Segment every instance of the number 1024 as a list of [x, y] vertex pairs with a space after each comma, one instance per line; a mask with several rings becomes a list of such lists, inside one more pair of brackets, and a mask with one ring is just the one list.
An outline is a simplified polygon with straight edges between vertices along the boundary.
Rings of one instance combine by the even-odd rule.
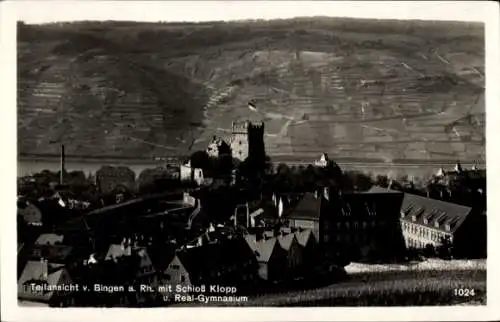
[[459, 289], [454, 289], [454, 294], [455, 296], [466, 297], [474, 296], [475, 294], [474, 289], [462, 288], [457, 288]]

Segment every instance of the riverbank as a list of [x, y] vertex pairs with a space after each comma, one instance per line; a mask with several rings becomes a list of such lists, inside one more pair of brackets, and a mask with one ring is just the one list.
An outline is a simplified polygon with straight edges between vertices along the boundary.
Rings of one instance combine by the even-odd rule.
[[[380, 174], [395, 177], [403, 175], [422, 177], [426, 177], [436, 172], [440, 167], [449, 168], [453, 167], [455, 161], [448, 160], [436, 161], [429, 163], [387, 163], [376, 160], [363, 160], [337, 159], [336, 162], [343, 170], [352, 170], [370, 173], [376, 175]], [[100, 168], [105, 165], [114, 166], [126, 166], [133, 170], [137, 177], [144, 169], [153, 168], [164, 165], [168, 161], [162, 160], [155, 160], [148, 158], [130, 158], [102, 157], [65, 156], [65, 169], [68, 171], [82, 171], [87, 174], [94, 173]], [[58, 156], [34, 156], [20, 155], [17, 161], [17, 176], [20, 177], [47, 170], [56, 172], [60, 170], [60, 160]], [[285, 163], [291, 166], [296, 166], [312, 164], [314, 160], [285, 159], [281, 157], [277, 158], [271, 157], [274, 164]], [[472, 163], [461, 163], [466, 168], [472, 166]], [[177, 159], [182, 161], [182, 157], [172, 157], [173, 160]]]

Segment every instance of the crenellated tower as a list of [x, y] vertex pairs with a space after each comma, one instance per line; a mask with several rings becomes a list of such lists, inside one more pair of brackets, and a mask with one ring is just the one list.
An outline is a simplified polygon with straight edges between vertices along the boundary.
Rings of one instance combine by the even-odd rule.
[[243, 161], [250, 155], [259, 159], [265, 157], [264, 134], [264, 126], [263, 122], [255, 123], [248, 121], [241, 122], [233, 122], [232, 126], [231, 149], [233, 158]]

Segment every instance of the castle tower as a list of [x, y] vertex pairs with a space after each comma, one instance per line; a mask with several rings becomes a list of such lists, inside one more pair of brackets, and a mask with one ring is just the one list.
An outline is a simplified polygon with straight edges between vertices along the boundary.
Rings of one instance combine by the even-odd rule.
[[264, 158], [265, 154], [264, 139], [264, 123], [252, 123], [248, 121], [242, 122], [233, 122], [232, 127], [231, 147], [232, 157], [241, 161], [244, 161], [250, 155], [257, 158]]

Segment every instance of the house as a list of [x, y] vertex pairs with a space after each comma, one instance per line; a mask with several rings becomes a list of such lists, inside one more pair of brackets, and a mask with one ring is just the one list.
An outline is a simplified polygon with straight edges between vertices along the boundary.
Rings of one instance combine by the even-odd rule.
[[443, 201], [405, 193], [400, 211], [401, 225], [405, 242], [407, 247], [420, 249], [429, 248], [436, 248], [442, 245], [444, 241], [449, 241], [452, 246], [454, 255], [460, 257], [474, 256], [475, 254], [483, 252], [486, 244], [486, 231], [485, 220], [481, 220], [481, 216], [473, 213], [472, 208]]
[[249, 283], [255, 279], [257, 263], [252, 250], [243, 238], [233, 237], [220, 240], [216, 242], [201, 243], [198, 247], [186, 248], [176, 252], [168, 265], [164, 271], [163, 279], [166, 284], [186, 286], [198, 286], [202, 284], [238, 285], [242, 284]]
[[327, 153], [323, 153], [320, 158], [320, 159], [315, 161], [314, 164], [315, 166], [320, 167], [324, 167], [328, 166], [328, 165], [330, 161]]
[[278, 242], [277, 238], [273, 237], [270, 238], [265, 236], [253, 235], [246, 235], [245, 239], [255, 255], [258, 265], [258, 274], [261, 279], [265, 281], [278, 281], [284, 278], [284, 274], [288, 263], [287, 251], [282, 248]]
[[91, 204], [88, 201], [80, 200], [72, 193], [68, 191], [57, 191], [52, 197], [52, 199], [57, 200], [58, 204], [62, 207], [66, 207], [69, 209], [81, 210], [85, 210], [89, 208]]
[[18, 213], [23, 219], [25, 223], [29, 226], [34, 226], [38, 227], [42, 226], [42, 212], [40, 208], [32, 201], [26, 199], [20, 198], [17, 203], [17, 209]]
[[[111, 285], [147, 285], [156, 290], [158, 280], [155, 269], [147, 251], [146, 247], [138, 246], [136, 241], [132, 244], [130, 239], [126, 240], [124, 239], [121, 244], [111, 244], [104, 258], [104, 265], [106, 268], [107, 279]], [[131, 303], [141, 305], [153, 301], [158, 296], [158, 292], [142, 292], [136, 289], [135, 297], [131, 299], [129, 294], [123, 293], [118, 300], [121, 303]], [[110, 277], [110, 275], [118, 275], [115, 277]]]
[[317, 253], [317, 248], [318, 242], [315, 238], [313, 234], [311, 229], [304, 229], [300, 228], [294, 232], [296, 240], [302, 249], [302, 269], [306, 270], [314, 268], [318, 259]]
[[323, 210], [321, 225], [322, 242], [326, 243], [337, 249], [347, 252], [351, 260], [387, 260], [401, 256], [405, 249], [404, 242], [399, 222], [399, 212], [403, 197], [401, 193], [351, 193], [340, 196], [329, 202]]
[[205, 184], [205, 180], [204, 171], [200, 168], [193, 168], [191, 165], [191, 161], [189, 161], [184, 164], [180, 166], [180, 180], [184, 182], [194, 182], [199, 185], [201, 185]]
[[110, 261], [117, 263], [121, 260], [130, 260], [137, 259], [134, 275], [136, 280], [146, 284], [155, 284], [157, 281], [155, 273], [155, 269], [145, 247], [138, 246], [136, 245], [132, 245], [130, 240], [125, 240], [120, 244], [112, 244], [109, 248], [104, 259]]
[[283, 274], [290, 278], [297, 275], [303, 264], [303, 249], [298, 242], [295, 234], [287, 234], [283, 232], [276, 237], [280, 247], [286, 251], [286, 255], [287, 263], [285, 270]]
[[71, 306], [73, 303], [74, 293], [78, 291], [76, 284], [73, 284], [70, 276], [64, 265], [50, 263], [44, 259], [37, 261], [28, 261], [18, 281], [18, 302], [20, 306], [52, 306], [50, 307]]
[[52, 233], [49, 233], [45, 234], [41, 234], [37, 239], [35, 242], [35, 245], [54, 245], [63, 244], [64, 237], [65, 236]]
[[283, 215], [283, 217], [288, 227], [297, 228], [310, 229], [317, 240], [320, 240], [320, 219], [322, 211], [326, 201], [324, 197], [316, 192], [317, 193], [306, 193], [300, 200], [296, 206], [292, 208], [288, 213]]

